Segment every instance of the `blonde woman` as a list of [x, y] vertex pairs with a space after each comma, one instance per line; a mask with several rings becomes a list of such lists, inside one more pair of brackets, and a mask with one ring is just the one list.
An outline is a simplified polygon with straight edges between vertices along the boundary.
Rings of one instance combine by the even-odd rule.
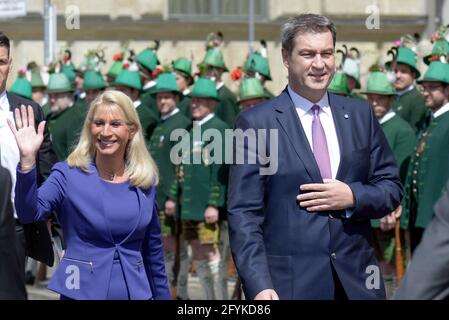
[[78, 145], [65, 162], [56, 163], [48, 180], [38, 189], [36, 182], [36, 154], [43, 139], [44, 122], [40, 123], [36, 131], [34, 127], [32, 108], [23, 106], [15, 112], [16, 126], [9, 122], [20, 151], [20, 164], [17, 170], [16, 207], [20, 222], [25, 223], [46, 219], [52, 211], [56, 211], [63, 228], [67, 248], [64, 256], [49, 285], [49, 289], [61, 293], [61, 299], [170, 299], [164, 266], [160, 227], [155, 202], [155, 186], [158, 180], [157, 169], [144, 144], [141, 126], [131, 100], [119, 91], [106, 91], [93, 101], [86, 118]]

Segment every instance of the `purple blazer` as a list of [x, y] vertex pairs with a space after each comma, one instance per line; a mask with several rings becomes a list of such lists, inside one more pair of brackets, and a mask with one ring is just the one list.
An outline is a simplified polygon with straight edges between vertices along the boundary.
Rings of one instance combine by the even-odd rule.
[[95, 165], [91, 163], [88, 174], [77, 168], [70, 168], [66, 161], [55, 164], [50, 176], [41, 187], [37, 188], [35, 169], [25, 174], [17, 170], [17, 178], [15, 204], [19, 220], [24, 223], [47, 219], [52, 211], [56, 211], [63, 229], [67, 250], [49, 284], [48, 288], [72, 299], [106, 299], [108, 291], [112, 266], [115, 253], [119, 255], [131, 299], [170, 299], [163, 257], [163, 249], [160, 226], [155, 199], [155, 186], [145, 190], [134, 188], [138, 196], [140, 210], [138, 219], [130, 221], [130, 232], [119, 244], [114, 241], [104, 212], [104, 198], [101, 192], [100, 179]]

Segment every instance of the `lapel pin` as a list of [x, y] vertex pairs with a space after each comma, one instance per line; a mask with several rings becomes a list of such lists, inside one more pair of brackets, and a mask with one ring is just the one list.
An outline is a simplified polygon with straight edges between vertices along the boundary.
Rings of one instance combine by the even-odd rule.
[[344, 117], [345, 119], [349, 119], [349, 115], [347, 114], [345, 114]]

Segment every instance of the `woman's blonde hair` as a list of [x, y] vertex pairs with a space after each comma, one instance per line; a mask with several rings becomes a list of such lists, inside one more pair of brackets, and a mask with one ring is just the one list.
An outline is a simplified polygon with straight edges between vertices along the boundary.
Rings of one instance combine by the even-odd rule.
[[101, 106], [106, 106], [120, 109], [124, 113], [126, 120], [128, 126], [133, 126], [135, 131], [134, 135], [129, 142], [125, 154], [125, 174], [129, 177], [131, 185], [145, 189], [158, 184], [158, 173], [157, 166], [146, 148], [141, 124], [138, 115], [130, 98], [122, 92], [114, 90], [107, 90], [98, 96], [91, 104], [82, 129], [79, 141], [73, 152], [68, 156], [67, 161], [69, 166], [79, 168], [86, 172], [89, 172], [89, 166], [92, 162], [95, 156], [96, 148], [91, 133], [91, 126], [95, 112]]

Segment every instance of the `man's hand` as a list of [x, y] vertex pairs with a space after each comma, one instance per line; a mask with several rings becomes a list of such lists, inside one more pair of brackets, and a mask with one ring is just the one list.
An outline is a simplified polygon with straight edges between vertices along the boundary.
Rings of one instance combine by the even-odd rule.
[[388, 215], [380, 219], [380, 229], [385, 232], [389, 231], [395, 228], [396, 221], [400, 218], [402, 212], [402, 208], [400, 205], [397, 209]]
[[272, 289], [265, 289], [257, 294], [254, 299], [255, 300], [279, 300], [279, 298], [276, 292]]
[[174, 216], [175, 214], [176, 203], [172, 200], [170, 199], [165, 202], [165, 211], [164, 209], [165, 215], [170, 216]]
[[354, 207], [355, 205], [355, 201], [353, 193], [349, 186], [341, 181], [328, 179], [324, 179], [324, 184], [305, 184], [300, 186], [300, 190], [304, 193], [297, 196], [297, 200], [300, 201], [300, 206], [305, 208], [311, 212], [316, 212], [332, 210], [341, 210]]
[[205, 221], [208, 224], [212, 224], [218, 222], [219, 214], [219, 212], [217, 208], [210, 206], [209, 206], [204, 213]]

